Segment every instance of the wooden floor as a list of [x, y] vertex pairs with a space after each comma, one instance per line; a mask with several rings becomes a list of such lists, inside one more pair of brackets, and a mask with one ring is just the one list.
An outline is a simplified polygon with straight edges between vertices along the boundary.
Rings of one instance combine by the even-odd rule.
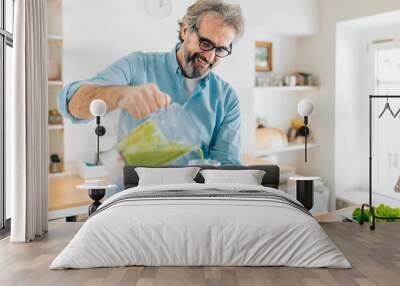
[[344, 253], [352, 264], [353, 268], [348, 270], [336, 269], [312, 269], [281, 267], [132, 267], [77, 270], [48, 270], [48, 266], [55, 257], [59, 253], [80, 227], [82, 223], [58, 223], [52, 222], [48, 234], [35, 242], [27, 244], [10, 244], [7, 238], [0, 241], [0, 285], [4, 286], [31, 285], [73, 286], [78, 285], [138, 285], [142, 286], [163, 285], [171, 286], [188, 285], [224, 285], [228, 286], [241, 285], [246, 286], [277, 285], [380, 285], [388, 286], [393, 285], [400, 285], [400, 224], [393, 223], [379, 224], [374, 232], [370, 231], [367, 225], [361, 226], [354, 223], [320, 223], [331, 238]]

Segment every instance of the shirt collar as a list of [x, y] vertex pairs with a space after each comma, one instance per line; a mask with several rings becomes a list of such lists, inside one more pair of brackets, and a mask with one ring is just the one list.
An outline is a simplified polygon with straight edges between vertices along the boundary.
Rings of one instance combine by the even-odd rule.
[[[180, 74], [184, 79], [184, 75], [183, 75], [178, 62], [176, 54], [181, 45], [181, 43], [178, 43], [174, 48], [168, 55], [169, 64], [171, 68], [171, 71], [176, 74]], [[200, 81], [199, 81], [201, 86], [202, 86], [203, 88], [208, 81], [210, 76], [211, 70], [206, 76], [200, 79]]]
[[169, 64], [173, 73], [181, 73], [179, 64], [178, 63], [177, 59], [176, 54], [180, 46], [180, 44], [177, 44], [174, 48], [168, 55]]

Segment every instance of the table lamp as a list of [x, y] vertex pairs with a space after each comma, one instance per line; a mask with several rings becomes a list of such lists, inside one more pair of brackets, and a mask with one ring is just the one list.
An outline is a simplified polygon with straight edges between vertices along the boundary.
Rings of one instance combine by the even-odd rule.
[[90, 107], [90, 111], [93, 116], [95, 116], [97, 126], [95, 130], [95, 134], [97, 135], [97, 154], [96, 165], [99, 165], [100, 161], [99, 156], [99, 137], [104, 135], [106, 133], [106, 129], [102, 126], [100, 124], [100, 117], [104, 116], [106, 114], [107, 108], [106, 104], [103, 100], [99, 99], [96, 99], [91, 102]]
[[311, 101], [307, 99], [304, 99], [300, 101], [298, 105], [298, 113], [302, 116], [304, 117], [305, 135], [305, 162], [307, 162], [307, 137], [309, 132], [308, 131], [307, 124], [308, 126], [308, 117], [313, 111], [314, 107]]

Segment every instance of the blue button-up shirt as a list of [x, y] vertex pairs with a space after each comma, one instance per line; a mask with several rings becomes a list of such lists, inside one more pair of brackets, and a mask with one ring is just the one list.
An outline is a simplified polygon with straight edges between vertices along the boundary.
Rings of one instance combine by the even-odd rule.
[[[161, 91], [171, 96], [171, 101], [180, 104], [193, 120], [194, 124], [193, 128], [199, 134], [201, 147], [205, 158], [217, 160], [223, 164], [240, 164], [240, 115], [239, 100], [231, 86], [212, 72], [200, 80], [197, 89], [188, 97], [184, 84], [184, 77], [177, 62], [176, 53], [176, 47], [170, 53], [152, 53], [134, 52], [114, 63], [91, 79], [75, 81], [65, 86], [58, 96], [59, 108], [63, 115], [75, 123], [86, 121], [72, 117], [68, 110], [68, 102], [80, 86], [87, 84], [108, 86], [109, 85], [129, 85], [136, 86], [151, 83], [155, 83]], [[144, 121], [133, 118], [130, 114], [123, 110], [121, 113], [119, 134], [120, 138]]]

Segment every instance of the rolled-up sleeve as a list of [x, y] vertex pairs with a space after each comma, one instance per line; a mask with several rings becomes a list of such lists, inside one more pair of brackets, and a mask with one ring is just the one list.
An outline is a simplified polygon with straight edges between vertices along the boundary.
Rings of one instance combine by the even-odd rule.
[[[132, 53], [126, 57], [122, 58], [109, 66], [103, 71], [99, 73], [94, 77], [90, 79], [74, 81], [68, 84], [62, 89], [58, 95], [58, 108], [63, 116], [71, 120], [72, 123], [77, 123], [86, 122], [89, 120], [83, 120], [76, 118], [69, 112], [68, 107], [69, 102], [79, 88], [83, 85], [88, 85], [86, 84], [107, 86], [116, 85], [130, 85], [134, 76], [134, 72], [138, 72], [144, 69], [143, 64], [143, 60], [140, 53]], [[135, 71], [131, 68], [135, 66]]]
[[210, 158], [219, 161], [223, 165], [241, 165], [240, 156], [240, 107], [238, 98], [234, 91], [230, 89], [226, 106], [225, 113], [224, 117], [221, 124], [217, 128], [217, 132], [214, 140], [210, 147]]

